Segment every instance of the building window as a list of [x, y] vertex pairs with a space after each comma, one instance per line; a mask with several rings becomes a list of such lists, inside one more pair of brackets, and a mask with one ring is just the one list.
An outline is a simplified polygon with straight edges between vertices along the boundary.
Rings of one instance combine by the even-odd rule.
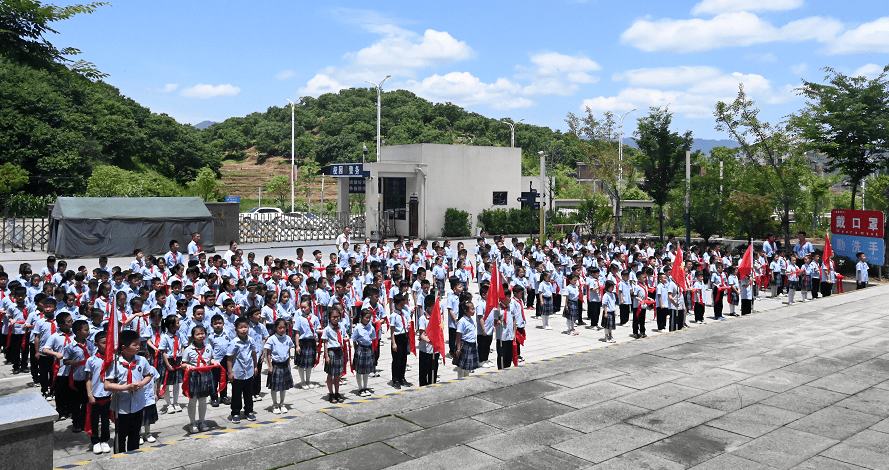
[[406, 220], [407, 199], [406, 192], [406, 178], [383, 178], [383, 197], [384, 211], [394, 211], [396, 220]]
[[507, 191], [494, 191], [493, 194], [493, 205], [507, 205]]

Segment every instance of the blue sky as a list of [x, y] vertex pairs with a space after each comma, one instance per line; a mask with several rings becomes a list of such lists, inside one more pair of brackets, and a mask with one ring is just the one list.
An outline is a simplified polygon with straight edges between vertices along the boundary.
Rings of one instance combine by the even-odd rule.
[[75, 46], [83, 51], [81, 58], [95, 63], [121, 92], [155, 112], [166, 113], [184, 123], [221, 120], [288, 104], [286, 100], [367, 85], [391, 74], [383, 89], [408, 89], [433, 102], [452, 102], [489, 117], [508, 118], [565, 130], [564, 116], [590, 106], [597, 115], [608, 110], [621, 113], [637, 108], [627, 119], [628, 134], [649, 106], [671, 106], [677, 130], [691, 129], [698, 138], [727, 138], [715, 130], [711, 111], [718, 100], [733, 100], [741, 81], [769, 121], [777, 121], [805, 105], [793, 90], [804, 80], [822, 80], [821, 67], [830, 66], [844, 73], [874, 76], [889, 62], [889, 9], [880, 1], [751, 0], [653, 1], [606, 1], [420, 2], [412, 1], [315, 3], [294, 1], [112, 1], [112, 6], [55, 25], [62, 36], [49, 38], [58, 46]]

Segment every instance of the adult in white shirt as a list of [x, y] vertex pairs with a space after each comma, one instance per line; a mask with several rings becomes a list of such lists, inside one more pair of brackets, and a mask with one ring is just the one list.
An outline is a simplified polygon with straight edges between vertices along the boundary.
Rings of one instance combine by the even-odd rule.
[[232, 264], [232, 258], [236, 253], [237, 255], [238, 245], [237, 241], [231, 241], [228, 249], [223, 256], [227, 263], [230, 267]]
[[189, 256], [189, 260], [198, 260], [199, 254], [205, 254], [200, 245], [201, 237], [201, 233], [197, 232], [192, 233], [192, 238], [191, 242], [187, 245], [187, 251]]
[[343, 230], [343, 233], [338, 236], [335, 241], [335, 246], [339, 249], [341, 248], [343, 243], [350, 243], [351, 246], [349, 235], [350, 233], [350, 227], [346, 226]]

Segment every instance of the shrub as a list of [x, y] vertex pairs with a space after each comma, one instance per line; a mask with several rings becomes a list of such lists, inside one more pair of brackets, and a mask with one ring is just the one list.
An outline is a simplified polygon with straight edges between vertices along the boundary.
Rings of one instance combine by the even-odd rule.
[[17, 217], [46, 217], [48, 213], [47, 206], [55, 202], [56, 197], [52, 195], [41, 196], [25, 193], [17, 193], [9, 196], [8, 203], [8, 217], [12, 218]]
[[537, 215], [537, 211], [533, 211], [528, 208], [523, 209], [512, 209], [506, 210], [502, 209], [488, 210], [483, 210], [478, 218], [480, 224], [490, 235], [498, 235], [528, 233], [536, 233], [539, 228]]
[[445, 215], [445, 219], [444, 226], [442, 230], [442, 235], [448, 237], [465, 237], [471, 235], [470, 216], [468, 212], [459, 210], [454, 208], [447, 208]]

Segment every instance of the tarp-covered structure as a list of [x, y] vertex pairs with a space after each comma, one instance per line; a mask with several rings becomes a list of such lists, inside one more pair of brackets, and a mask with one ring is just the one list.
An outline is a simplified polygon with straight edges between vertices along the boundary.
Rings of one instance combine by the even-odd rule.
[[166, 253], [169, 249], [169, 242], [174, 239], [180, 242], [180, 251], [184, 252], [193, 232], [201, 233], [201, 249], [208, 252], [213, 248], [214, 232], [213, 217], [201, 199], [196, 197], [97, 198], [83, 197], [58, 197], [51, 214], [49, 251], [60, 257], [130, 256], [136, 248], [142, 250], [146, 255]]

